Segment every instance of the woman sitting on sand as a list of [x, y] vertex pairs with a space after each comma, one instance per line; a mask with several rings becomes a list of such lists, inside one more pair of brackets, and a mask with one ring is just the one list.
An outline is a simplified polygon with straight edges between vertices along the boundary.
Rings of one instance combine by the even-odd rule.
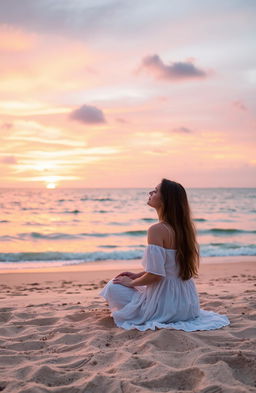
[[148, 244], [145, 250], [142, 262], [144, 270], [140, 273], [125, 272], [121, 273], [107, 284], [100, 293], [107, 301], [110, 307], [115, 324], [125, 329], [137, 329], [141, 331], [149, 329], [154, 330], [158, 328], [172, 328], [185, 331], [208, 330], [220, 328], [229, 324], [229, 319], [225, 316], [209, 311], [200, 310], [198, 295], [193, 279], [197, 274], [199, 259], [198, 245], [196, 241], [194, 226], [190, 214], [190, 210], [185, 189], [180, 184], [163, 178], [161, 183], [149, 194], [148, 205], [156, 209], [159, 221], [148, 229]]

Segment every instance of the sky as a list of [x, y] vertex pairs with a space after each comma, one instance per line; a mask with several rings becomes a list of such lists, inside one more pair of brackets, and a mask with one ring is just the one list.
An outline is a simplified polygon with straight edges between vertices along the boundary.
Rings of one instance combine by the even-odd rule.
[[151, 187], [157, 185], [164, 177], [181, 183], [187, 187], [256, 187], [256, 102], [255, 98], [256, 78], [256, 4], [255, 0], [194, 0], [7, 0], [0, 0], [0, 159], [1, 187], [79, 188], [90, 187]]

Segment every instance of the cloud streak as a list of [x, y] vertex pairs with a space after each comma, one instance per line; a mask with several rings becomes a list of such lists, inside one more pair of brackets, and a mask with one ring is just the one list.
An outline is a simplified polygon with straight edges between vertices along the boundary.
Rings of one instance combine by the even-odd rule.
[[157, 54], [153, 55], [147, 56], [142, 60], [142, 68], [151, 73], [158, 79], [172, 80], [181, 80], [186, 79], [203, 78], [207, 76], [206, 72], [198, 68], [191, 62], [176, 62], [169, 64], [165, 64], [159, 56]]
[[6, 23], [23, 27], [31, 31], [60, 33], [61, 32], [68, 35], [77, 35], [85, 33], [98, 32], [101, 26], [108, 26], [109, 18], [113, 17], [113, 14], [122, 16], [124, 6], [122, 1], [91, 1], [74, 1], [71, 5], [69, 0], [56, 1], [48, 0], [24, 0], [21, 2], [18, 0], [10, 0], [7, 2], [0, 2], [0, 23]]
[[10, 165], [14, 165], [17, 164], [17, 161], [15, 157], [13, 156], [7, 156], [1, 159], [1, 163]]
[[174, 128], [172, 131], [172, 132], [180, 134], [188, 134], [192, 133], [192, 130], [186, 127], [177, 127], [179, 128]]

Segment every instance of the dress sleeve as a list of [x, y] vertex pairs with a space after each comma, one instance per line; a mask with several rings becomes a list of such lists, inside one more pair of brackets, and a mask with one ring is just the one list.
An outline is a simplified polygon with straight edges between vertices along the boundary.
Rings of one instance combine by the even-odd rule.
[[144, 268], [145, 272], [163, 276], [165, 277], [166, 276], [165, 267], [165, 250], [161, 247], [151, 244], [146, 247], [142, 261], [142, 265]]

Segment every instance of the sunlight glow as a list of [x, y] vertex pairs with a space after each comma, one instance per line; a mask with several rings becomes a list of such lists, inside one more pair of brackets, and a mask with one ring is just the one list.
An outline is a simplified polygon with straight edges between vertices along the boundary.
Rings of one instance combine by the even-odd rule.
[[41, 162], [43, 163], [38, 163], [35, 167], [34, 169], [40, 171], [44, 171], [53, 169], [53, 164], [48, 162]]
[[57, 176], [48, 176], [44, 178], [44, 180], [46, 184], [46, 188], [49, 189], [55, 189], [57, 186]]
[[55, 189], [56, 188], [56, 184], [54, 183], [48, 183], [46, 187], [48, 189]]
[[18, 114], [20, 116], [27, 116], [43, 114], [62, 114], [68, 113], [70, 112], [70, 108], [61, 106], [53, 108], [46, 104], [38, 102], [30, 102], [16, 101], [12, 100], [14, 101], [0, 101], [0, 112], [1, 114], [10, 115]]

